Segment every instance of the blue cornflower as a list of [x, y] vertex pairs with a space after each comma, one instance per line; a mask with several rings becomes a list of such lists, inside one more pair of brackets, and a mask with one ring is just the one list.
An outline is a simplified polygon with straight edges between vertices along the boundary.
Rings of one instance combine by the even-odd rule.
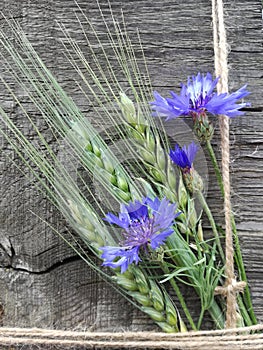
[[170, 154], [169, 152], [170, 157], [174, 163], [180, 167], [184, 172], [189, 172], [191, 168], [197, 152], [198, 152], [199, 148], [193, 141], [187, 148], [185, 145], [181, 148], [178, 144], [176, 145], [174, 150], [170, 150]]
[[129, 265], [133, 263], [137, 264], [141, 260], [139, 256], [140, 250], [142, 249], [146, 250], [149, 245], [154, 251], [161, 245], [163, 244], [167, 237], [173, 233], [172, 227], [174, 220], [180, 213], [176, 212], [176, 204], [172, 204], [165, 198], [160, 201], [157, 197], [153, 200], [147, 197], [140, 201], [131, 202], [127, 205], [121, 205], [121, 211], [118, 217], [111, 213], [107, 213], [105, 220], [112, 224], [115, 224], [123, 228], [122, 234], [124, 239], [120, 247], [106, 246], [100, 248], [103, 252], [101, 256], [104, 259], [103, 266], [108, 266], [114, 268], [121, 267], [121, 273], [126, 271]]
[[214, 80], [209, 72], [205, 75], [198, 73], [197, 76], [188, 77], [187, 85], [181, 84], [181, 92], [179, 96], [175, 92], [170, 91], [172, 98], [163, 98], [156, 90], [154, 93], [155, 100], [151, 102], [152, 108], [155, 112], [154, 115], [164, 116], [167, 120], [175, 118], [181, 115], [191, 115], [195, 117], [198, 117], [207, 111], [213, 114], [221, 114], [226, 115], [229, 117], [233, 117], [244, 114], [240, 109], [251, 104], [247, 103], [242, 103], [238, 104], [236, 102], [250, 93], [246, 90], [246, 85], [235, 92], [231, 94], [226, 93], [218, 94], [214, 91], [219, 79], [219, 77]]

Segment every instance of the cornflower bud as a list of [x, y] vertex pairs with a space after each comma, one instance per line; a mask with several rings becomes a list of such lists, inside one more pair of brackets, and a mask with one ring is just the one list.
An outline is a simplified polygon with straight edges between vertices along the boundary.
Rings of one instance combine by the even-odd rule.
[[193, 112], [192, 115], [194, 123], [194, 130], [196, 135], [200, 142], [204, 142], [209, 141], [212, 139], [214, 133], [214, 129], [212, 125], [209, 121], [207, 116], [205, 112], [203, 112], [199, 114], [197, 114]]
[[199, 192], [203, 190], [203, 183], [202, 179], [198, 173], [192, 168], [187, 172], [183, 173], [183, 177], [185, 185], [189, 192], [192, 193]]
[[199, 148], [193, 141], [188, 147], [184, 146], [182, 148], [178, 145], [176, 145], [174, 150], [170, 150], [170, 155], [171, 159], [176, 165], [180, 167], [183, 175], [183, 179], [186, 187], [191, 194], [197, 191], [201, 191], [203, 188], [203, 183], [201, 178], [198, 173], [194, 170], [193, 166], [193, 162], [195, 158], [197, 152]]

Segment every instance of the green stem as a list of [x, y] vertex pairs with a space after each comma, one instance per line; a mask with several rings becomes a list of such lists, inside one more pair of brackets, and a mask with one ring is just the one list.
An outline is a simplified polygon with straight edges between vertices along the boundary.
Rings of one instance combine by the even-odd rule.
[[[225, 323], [224, 316], [221, 309], [220, 308], [214, 298], [211, 304], [211, 305], [208, 310], [215, 324], [218, 329], [223, 329]], [[196, 259], [194, 255], [192, 255], [191, 251], [186, 254], [183, 255], [183, 257], [177, 254], [176, 255], [176, 256], [171, 255], [170, 258], [171, 257], [177, 266], [192, 266], [196, 261]], [[185, 245], [185, 241], [181, 236], [179, 232], [177, 232], [177, 234], [175, 242], [171, 240], [168, 239], [167, 244], [169, 251], [174, 251], [174, 252], [178, 251], [182, 251], [186, 249]], [[200, 298], [200, 291], [198, 287], [194, 287], [195, 291]], [[190, 282], [192, 282], [191, 276], [190, 278]], [[184, 259], [181, 260], [180, 257]], [[190, 271], [191, 273], [191, 268]]]
[[[183, 296], [174, 278], [171, 278], [169, 281], [175, 292], [181, 305], [186, 317], [189, 322], [189, 323], [193, 330], [198, 330], [192, 318], [188, 308], [186, 304]], [[169, 268], [163, 263], [162, 262], [161, 266], [165, 274], [170, 274]]]
[[225, 320], [222, 311], [215, 300], [214, 299], [209, 309], [208, 310], [211, 316], [214, 321], [217, 328], [219, 329], [223, 329], [225, 324]]
[[217, 178], [217, 179], [220, 189], [223, 199], [225, 195], [224, 189], [224, 185], [223, 180], [219, 166], [214, 151], [210, 142], [211, 141], [206, 141], [206, 147], [208, 151], [212, 164], [214, 168], [215, 174]]
[[200, 329], [204, 315], [205, 310], [202, 306], [198, 321], [197, 326], [198, 330], [200, 330]]
[[213, 216], [209, 208], [203, 195], [201, 191], [198, 191], [197, 194], [199, 201], [205, 211], [210, 223], [215, 239], [220, 255], [223, 262], [225, 261], [225, 257], [224, 254], [220, 240], [216, 226]]
[[252, 326], [253, 324], [253, 319], [252, 321], [245, 305], [244, 304], [243, 300], [240, 294], [237, 295], [237, 300], [240, 311], [241, 311], [242, 317], [245, 323], [245, 326]]
[[[236, 264], [238, 268], [240, 279], [245, 282], [246, 282], [246, 286], [244, 289], [243, 297], [244, 301], [244, 305], [242, 302], [242, 308], [240, 304], [240, 307], [243, 317], [247, 311], [249, 313], [252, 324], [255, 325], [257, 324], [257, 319], [254, 310], [251, 298], [250, 289], [249, 291], [248, 281], [245, 269], [240, 246], [239, 239], [233, 214], [231, 216], [231, 221], [233, 233], [234, 242], [235, 246], [235, 252], [234, 256]], [[248, 321], [247, 323], [248, 327], [250, 325]]]
[[[242, 302], [242, 307], [240, 304], [240, 308], [242, 312], [242, 316], [246, 316], [245, 315], [248, 310], [250, 317], [253, 324], [257, 324], [257, 320], [254, 311], [250, 293], [248, 285], [248, 282], [245, 270], [240, 244], [235, 221], [233, 213], [231, 216], [231, 222], [232, 228], [235, 247], [234, 256], [236, 264], [238, 268], [240, 279], [246, 283], [246, 288], [245, 286], [243, 297], [245, 305]], [[215, 172], [220, 189], [223, 199], [225, 194], [224, 189], [224, 184], [220, 169], [214, 152], [210, 141], [206, 141], [206, 146]]]

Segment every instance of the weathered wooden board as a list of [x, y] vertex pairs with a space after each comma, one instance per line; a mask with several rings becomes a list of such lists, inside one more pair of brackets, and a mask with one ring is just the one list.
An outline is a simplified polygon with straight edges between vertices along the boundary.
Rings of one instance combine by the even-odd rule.
[[[60, 230], [64, 230], [65, 222], [61, 217], [12, 164], [7, 157], [16, 158], [9, 146], [4, 141], [0, 162], [0, 302], [4, 310], [0, 323], [5, 326], [100, 330], [106, 331], [127, 330], [147, 330], [156, 328], [152, 322], [102, 281], [50, 229], [47, 225], [31, 212], [35, 212]], [[263, 260], [261, 252], [263, 248], [263, 134], [262, 91], [261, 0], [252, 0], [248, 2], [228, 0], [225, 4], [228, 39], [231, 50], [229, 56], [230, 78], [230, 90], [236, 89], [247, 82], [251, 95], [252, 109], [243, 117], [234, 119], [231, 124], [231, 165], [234, 208], [237, 215], [238, 226], [254, 303], [259, 321], [263, 321], [262, 295], [263, 291]], [[185, 81], [187, 76], [199, 72], [213, 71], [213, 51], [210, 2], [206, 0], [196, 1], [173, 1], [165, 0], [152, 2], [148, 0], [119, 1], [110, 0], [113, 11], [119, 18], [123, 9], [128, 31], [134, 38], [139, 28], [153, 86], [165, 95], [169, 89], [178, 89], [180, 81]], [[85, 37], [81, 36], [74, 12], [80, 13], [73, 0], [31, 1], [2, 0], [0, 9], [7, 17], [11, 14], [17, 18], [42, 58], [84, 113], [88, 113], [90, 109], [74, 82], [76, 75], [63, 57], [60, 40], [63, 36], [56, 21], [64, 23], [83, 46]], [[33, 132], [18, 113], [17, 106], [12, 105], [5, 91], [0, 90], [0, 101], [5, 105], [30, 137], [34, 140]], [[95, 0], [79, 0], [79, 5], [99, 29], [101, 20]], [[214, 192], [213, 177], [209, 176], [209, 200], [215, 212], [220, 209], [219, 194]], [[33, 118], [37, 120], [41, 117], [28, 105]], [[101, 7], [107, 13], [107, 0], [100, 0]], [[0, 19], [1, 28], [5, 26], [4, 20]], [[218, 136], [215, 142], [219, 154]], [[19, 90], [21, 98], [27, 100]]]

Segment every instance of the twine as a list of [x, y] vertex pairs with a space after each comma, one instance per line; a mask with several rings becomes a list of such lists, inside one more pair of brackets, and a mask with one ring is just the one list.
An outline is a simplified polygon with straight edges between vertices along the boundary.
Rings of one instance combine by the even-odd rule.
[[[229, 138], [229, 118], [224, 115], [219, 116], [220, 122], [221, 143], [222, 161], [222, 174], [225, 193], [224, 202], [225, 224], [225, 234], [226, 256], [225, 271], [226, 279], [224, 287], [217, 287], [215, 292], [226, 297], [227, 301], [226, 324], [226, 328], [232, 328], [236, 326], [237, 319], [236, 304], [236, 294], [242, 291], [247, 284], [244, 282], [237, 282], [234, 273], [234, 258], [233, 237], [231, 225], [230, 179], [229, 164], [230, 155]], [[227, 60], [228, 54], [226, 32], [224, 22], [224, 17], [223, 0], [212, 0], [213, 37], [214, 45], [214, 54], [215, 70], [216, 76], [221, 76], [217, 86], [218, 93], [228, 93], [228, 67]]]
[[30, 328], [0, 328], [0, 345], [14, 346], [34, 345], [47, 347], [48, 346], [56, 346], [56, 349], [65, 349], [65, 347], [73, 347], [89, 349], [99, 348], [132, 349], [181, 349], [185, 350], [190, 349], [203, 350], [220, 349], [220, 350], [228, 348], [233, 350], [242, 349], [263, 349], [263, 325], [257, 325], [255, 326], [224, 330], [191, 332], [172, 334], [152, 332], [120, 332], [116, 333], [98, 332], [80, 332]]

